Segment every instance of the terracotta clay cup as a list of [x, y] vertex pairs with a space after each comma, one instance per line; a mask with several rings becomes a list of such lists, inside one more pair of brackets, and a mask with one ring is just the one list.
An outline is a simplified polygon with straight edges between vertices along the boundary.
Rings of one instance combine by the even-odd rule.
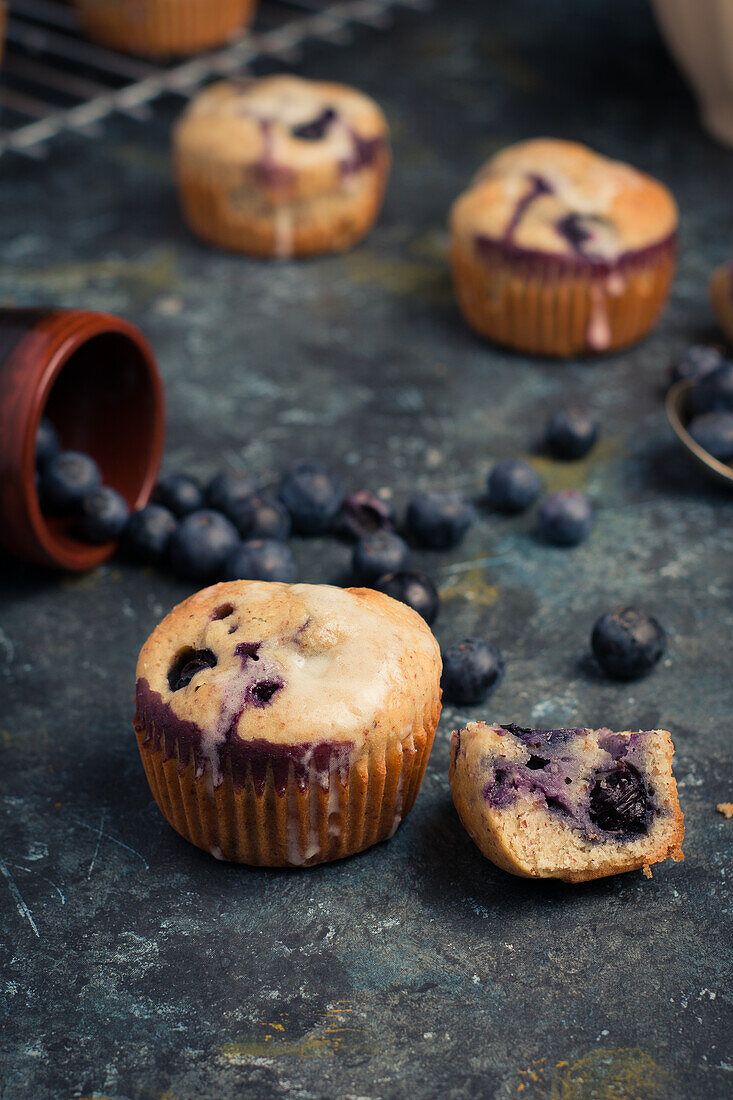
[[112, 555], [116, 544], [90, 545], [75, 538], [73, 518], [45, 516], [40, 510], [35, 471], [36, 434], [42, 415], [50, 418], [64, 448], [82, 451], [92, 456], [101, 468], [104, 483], [120, 491], [132, 509], [143, 507], [153, 489], [162, 454], [165, 421], [163, 388], [152, 351], [141, 333], [128, 322], [107, 314], [77, 310], [37, 309], [0, 309], [0, 541], [15, 556], [40, 565], [78, 571], [94, 568]]

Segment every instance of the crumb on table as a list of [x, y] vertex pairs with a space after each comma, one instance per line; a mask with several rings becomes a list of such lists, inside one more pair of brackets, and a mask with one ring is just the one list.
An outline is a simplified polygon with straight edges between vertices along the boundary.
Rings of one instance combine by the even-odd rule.
[[718, 804], [716, 808], [718, 812], [722, 814], [727, 820], [733, 817], [733, 802], [724, 802]]

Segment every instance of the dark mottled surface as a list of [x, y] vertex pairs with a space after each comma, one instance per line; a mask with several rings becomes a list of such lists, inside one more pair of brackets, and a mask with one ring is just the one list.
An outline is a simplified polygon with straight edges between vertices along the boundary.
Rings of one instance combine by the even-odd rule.
[[[380, 228], [353, 254], [300, 264], [250, 263], [200, 247], [182, 229], [170, 184], [165, 137], [177, 104], [161, 103], [150, 127], [120, 120], [98, 141], [60, 143], [46, 167], [2, 161], [0, 294], [6, 302], [76, 304], [119, 311], [143, 327], [159, 355], [169, 394], [168, 469], [212, 473], [223, 458], [273, 480], [286, 461], [304, 454], [333, 460], [353, 486], [393, 486], [400, 507], [416, 487], [480, 489], [492, 457], [525, 453], [549, 409], [568, 398], [593, 404], [605, 434], [590, 458], [573, 466], [537, 461], [551, 487], [585, 487], [599, 506], [591, 540], [574, 551], [548, 548], [533, 538], [531, 518], [482, 517], [460, 550], [418, 559], [440, 580], [445, 602], [435, 630], [445, 644], [481, 630], [503, 646], [508, 670], [485, 715], [522, 724], [671, 728], [687, 825], [687, 862], [578, 888], [516, 881], [484, 862], [460, 827], [447, 790], [448, 730], [470, 715], [446, 710], [418, 806], [391, 842], [350, 861], [300, 873], [264, 872], [223, 865], [183, 843], [164, 823], [148, 794], [131, 731], [135, 653], [157, 620], [188, 588], [155, 572], [114, 564], [82, 578], [49, 578], [3, 561], [0, 648], [2, 778], [1, 827], [2, 1100], [90, 1097], [118, 1100], [228, 1100], [235, 1097], [432, 1097], [540, 1100], [723, 1100], [733, 1088], [725, 941], [730, 909], [725, 852], [733, 829], [714, 809], [733, 798], [731, 676], [733, 502], [694, 471], [674, 446], [660, 403], [669, 356], [710, 329], [704, 279], [733, 249], [732, 156], [699, 132], [691, 99], [663, 51], [644, 0], [445, 1], [428, 19], [406, 14], [388, 36], [363, 32], [349, 52], [313, 46], [303, 71], [357, 82], [380, 99], [394, 127], [396, 166]], [[664, 324], [638, 349], [597, 362], [541, 363], [483, 347], [461, 324], [451, 299], [443, 256], [446, 206], [484, 157], [507, 141], [540, 133], [586, 139], [671, 183], [682, 207], [681, 266]], [[628, 686], [601, 679], [587, 657], [590, 628], [602, 610], [638, 599], [662, 621], [671, 638], [667, 657], [649, 679]], [[317, 541], [294, 544], [304, 580], [340, 578], [351, 548]]]

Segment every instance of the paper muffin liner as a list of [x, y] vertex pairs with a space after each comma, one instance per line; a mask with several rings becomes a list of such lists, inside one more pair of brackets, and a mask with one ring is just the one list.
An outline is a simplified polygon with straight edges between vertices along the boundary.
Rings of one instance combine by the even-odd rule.
[[593, 263], [581, 257], [577, 259], [532, 252], [490, 241], [468, 244], [454, 239], [451, 246], [451, 261], [458, 304], [469, 325], [488, 340], [531, 354], [565, 357], [581, 354], [609, 352], [636, 342], [653, 327], [668, 295], [676, 263], [676, 238], [671, 237], [654, 246], [624, 255], [612, 264]]
[[[249, 181], [242, 167], [217, 164], [207, 159], [178, 154], [175, 158], [175, 170], [182, 213], [190, 230], [206, 242], [227, 250], [263, 257], [305, 256], [346, 250], [362, 239], [372, 227], [381, 208], [391, 161], [389, 149], [386, 142], [373, 163], [346, 177], [342, 188], [293, 201], [285, 194], [280, 198], [253, 178]], [[238, 193], [257, 198], [258, 192], [262, 202], [237, 201]]]
[[100, 44], [126, 52], [145, 55], [163, 55], [184, 54], [213, 48], [224, 43], [242, 29], [251, 18], [256, 0], [74, 0], [85, 33]]
[[198, 777], [192, 753], [182, 763], [178, 748], [166, 759], [164, 738], [157, 737], [154, 729], [135, 726], [144, 769], [154, 798], [167, 821], [184, 838], [220, 859], [258, 866], [281, 867], [307, 866], [349, 856], [392, 836], [418, 796], [441, 710], [438, 699], [405, 739], [351, 762], [348, 753], [321, 741], [306, 769], [291, 759], [286, 771], [277, 765], [276, 755], [282, 760], [283, 745], [272, 746], [276, 753], [268, 761], [266, 748], [258, 766], [248, 766], [245, 776], [234, 778], [229, 767], [215, 787], [208, 766]]

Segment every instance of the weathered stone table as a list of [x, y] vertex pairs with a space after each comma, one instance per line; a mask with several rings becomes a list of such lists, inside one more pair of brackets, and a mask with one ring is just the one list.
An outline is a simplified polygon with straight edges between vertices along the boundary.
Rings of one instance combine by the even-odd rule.
[[[725, 947], [730, 909], [725, 853], [733, 828], [714, 809], [733, 795], [731, 677], [733, 502], [693, 470], [673, 443], [661, 402], [668, 358], [711, 328], [704, 283], [710, 268], [733, 252], [732, 155], [705, 138], [642, 0], [486, 3], [452, 0], [425, 17], [407, 15], [387, 34], [364, 33], [349, 50], [313, 47], [302, 71], [357, 83], [383, 103], [393, 125], [396, 164], [383, 218], [371, 238], [353, 254], [303, 263], [257, 263], [210, 251], [188, 237], [177, 214], [165, 148], [175, 103], [161, 103], [150, 126], [119, 120], [96, 142], [60, 141], [46, 165], [2, 162], [0, 294], [5, 302], [81, 305], [121, 312], [143, 328], [159, 355], [170, 404], [166, 468], [208, 476], [222, 463], [245, 464], [270, 482], [291, 457], [317, 455], [341, 467], [354, 486], [391, 486], [400, 505], [417, 485], [480, 490], [492, 458], [530, 451], [548, 410], [570, 398], [592, 405], [604, 422], [604, 440], [586, 462], [540, 465], [550, 486], [584, 486], [598, 504], [597, 527], [588, 543], [570, 552], [541, 546], [528, 519], [503, 520], [484, 514], [458, 552], [418, 556], [441, 585], [444, 603], [435, 631], [444, 644], [481, 631], [502, 645], [507, 677], [482, 713], [505, 721], [671, 728], [687, 827], [687, 862], [575, 888], [513, 880], [482, 859], [458, 824], [447, 784], [448, 731], [471, 715], [446, 708], [419, 803], [391, 842], [347, 862], [303, 872], [271, 873], [220, 864], [181, 841], [162, 820], [148, 792], [130, 728], [136, 651], [161, 615], [190, 589], [167, 576], [116, 563], [81, 578], [42, 575], [3, 560], [0, 644], [2, 795], [0, 825], [3, 1099], [220, 1100], [243, 1096], [601, 1100], [723, 1100], [733, 1089]], [[460, 324], [444, 263], [446, 207], [482, 159], [507, 142], [538, 133], [579, 138], [662, 177], [679, 198], [683, 221], [680, 271], [663, 324], [641, 347], [602, 360], [566, 364], [532, 361], [483, 346]], [[667, 658], [649, 679], [630, 686], [602, 680], [587, 658], [589, 630], [598, 613], [623, 601], [638, 601], [661, 618], [671, 637]], [[335, 542], [295, 543], [304, 581], [344, 580], [349, 549]]]

